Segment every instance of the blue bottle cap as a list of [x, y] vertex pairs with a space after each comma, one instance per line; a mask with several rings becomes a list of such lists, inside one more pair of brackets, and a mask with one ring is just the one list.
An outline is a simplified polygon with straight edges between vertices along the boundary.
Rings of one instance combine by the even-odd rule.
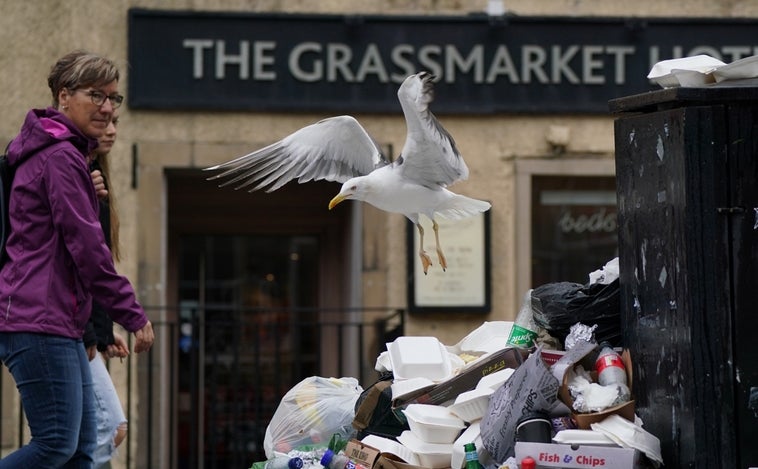
[[303, 460], [299, 457], [292, 457], [288, 462], [288, 468], [291, 469], [300, 469], [304, 466]]
[[321, 465], [325, 467], [328, 467], [330, 463], [334, 456], [334, 452], [328, 449], [327, 449], [321, 459]]

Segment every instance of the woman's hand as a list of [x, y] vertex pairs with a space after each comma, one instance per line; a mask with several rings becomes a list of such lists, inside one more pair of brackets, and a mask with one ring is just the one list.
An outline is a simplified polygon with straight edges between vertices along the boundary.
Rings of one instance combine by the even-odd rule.
[[125, 339], [120, 335], [114, 332], [114, 344], [108, 345], [104, 353], [107, 358], [112, 358], [117, 357], [122, 359], [128, 356], [130, 352], [129, 353], [128, 345]]
[[154, 339], [154, 334], [151, 322], [149, 320], [144, 327], [133, 334], [135, 334], [136, 342], [133, 350], [137, 353], [148, 351], [151, 347], [153, 343]]
[[96, 344], [86, 348], [86, 352], [88, 357], [88, 360], [91, 361], [97, 356], [97, 346]]
[[95, 188], [96, 194], [99, 199], [104, 199], [108, 197], [108, 192], [105, 186], [105, 182], [104, 178], [102, 174], [99, 170], [95, 170], [91, 172], [93, 184]]

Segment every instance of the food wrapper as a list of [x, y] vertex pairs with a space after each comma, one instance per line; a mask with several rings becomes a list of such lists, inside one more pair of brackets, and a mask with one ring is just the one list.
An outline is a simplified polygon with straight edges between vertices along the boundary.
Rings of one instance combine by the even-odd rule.
[[560, 384], [547, 368], [541, 357], [541, 347], [538, 347], [529, 357], [491, 397], [488, 409], [480, 424], [482, 441], [484, 446], [495, 461], [501, 463], [514, 456], [516, 427], [519, 421], [523, 416], [539, 411], [549, 412], [555, 405]]

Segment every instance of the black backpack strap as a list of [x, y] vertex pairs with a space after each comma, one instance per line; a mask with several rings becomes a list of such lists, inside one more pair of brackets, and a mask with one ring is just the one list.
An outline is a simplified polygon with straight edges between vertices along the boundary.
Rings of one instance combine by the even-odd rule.
[[9, 208], [10, 193], [15, 169], [11, 167], [8, 161], [7, 154], [10, 142], [6, 146], [5, 151], [0, 157], [0, 212], [2, 212], [0, 215], [0, 265], [4, 264], [7, 258], [5, 246], [10, 233]]

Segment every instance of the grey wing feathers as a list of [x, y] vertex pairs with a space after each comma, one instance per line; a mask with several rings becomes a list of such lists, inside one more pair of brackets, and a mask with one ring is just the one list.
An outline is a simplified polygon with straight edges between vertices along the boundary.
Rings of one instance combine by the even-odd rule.
[[469, 173], [466, 165], [456, 146], [454, 139], [428, 108], [433, 99], [433, 76], [426, 72], [421, 73], [408, 77], [399, 90], [398, 95], [405, 115], [408, 133], [405, 145], [402, 151], [404, 162], [403, 172], [404, 176], [430, 188], [437, 186], [447, 187], [457, 181], [466, 179]]
[[339, 116], [325, 119], [296, 131], [283, 139], [266, 147], [228, 162], [205, 169], [208, 170], [224, 170], [210, 179], [228, 178], [220, 186], [236, 185], [236, 189], [252, 187], [249, 191], [264, 189], [270, 192], [295, 179], [300, 183], [316, 180], [343, 182], [353, 177], [367, 174], [380, 166], [388, 164], [387, 160], [376, 143], [360, 124], [352, 116]]
[[431, 166], [435, 171], [437, 183], [443, 186], [451, 185], [458, 181], [467, 179], [469, 174], [469, 170], [457, 148], [454, 140], [452, 136], [438, 121], [431, 111], [427, 111], [422, 118], [422, 124], [425, 124], [429, 133], [430, 137], [433, 141], [439, 142], [439, 146], [442, 150], [441, 157], [442, 162]]

